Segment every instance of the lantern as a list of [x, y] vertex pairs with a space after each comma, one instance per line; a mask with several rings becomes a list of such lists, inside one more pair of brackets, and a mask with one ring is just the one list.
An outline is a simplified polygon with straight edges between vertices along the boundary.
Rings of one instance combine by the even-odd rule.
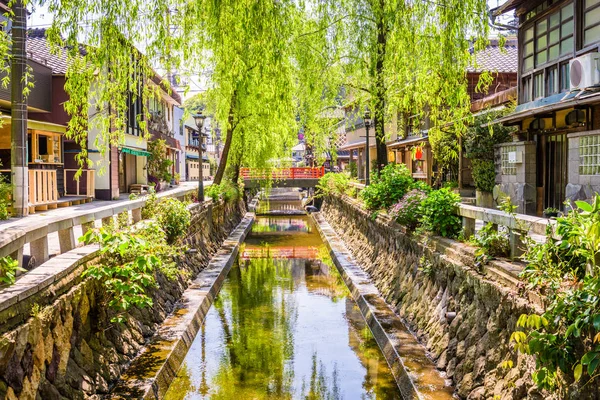
[[417, 147], [415, 150], [415, 160], [421, 160], [423, 155], [422, 149], [421, 147]]

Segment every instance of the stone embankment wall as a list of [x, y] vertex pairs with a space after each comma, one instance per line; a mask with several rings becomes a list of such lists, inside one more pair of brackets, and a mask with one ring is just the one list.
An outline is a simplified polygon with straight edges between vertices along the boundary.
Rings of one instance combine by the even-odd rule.
[[[196, 206], [192, 207], [192, 221], [186, 243], [189, 247], [198, 251], [186, 255], [180, 263], [181, 268], [189, 272], [185, 277], [170, 281], [163, 276], [158, 277], [159, 288], [152, 291], [153, 308], [131, 310], [128, 321], [121, 325], [111, 324], [101, 284], [89, 279], [79, 282], [74, 274], [71, 278], [75, 284], [67, 292], [54, 298], [52, 304], [40, 304], [28, 313], [32, 316], [18, 326], [7, 331], [1, 331], [0, 344], [0, 399], [42, 399], [47, 400], [67, 398], [71, 399], [100, 398], [109, 391], [129, 363], [137, 354], [175, 305], [193, 278], [204, 269], [223, 241], [241, 220], [245, 211], [245, 206], [241, 203]], [[78, 269], [72, 273], [80, 275], [82, 270]], [[53, 298], [49, 295], [39, 298]]]
[[[381, 217], [374, 219], [351, 199], [331, 197], [326, 199], [322, 213], [350, 250], [357, 261], [371, 277], [386, 300], [426, 347], [435, 363], [454, 383], [458, 397], [469, 399], [497, 399], [548, 398], [538, 393], [530, 378], [534, 361], [531, 357], [513, 354], [509, 342], [519, 315], [533, 311], [533, 305], [513, 291], [477, 272], [460, 257], [455, 257], [449, 252], [437, 251], [440, 247], [432, 237], [427, 245], [421, 237], [408, 233], [400, 226]], [[510, 358], [515, 368], [502, 368], [500, 364]]]

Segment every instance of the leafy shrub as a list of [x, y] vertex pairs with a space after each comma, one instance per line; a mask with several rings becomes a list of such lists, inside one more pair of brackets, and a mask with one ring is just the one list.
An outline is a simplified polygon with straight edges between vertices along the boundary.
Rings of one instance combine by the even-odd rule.
[[167, 149], [166, 141], [161, 139], [148, 141], [148, 151], [150, 154], [148, 157], [147, 167], [149, 176], [157, 178], [160, 181], [165, 181], [170, 182], [172, 178], [171, 169], [173, 162], [166, 157]]
[[205, 192], [205, 195], [211, 198], [215, 203], [222, 197], [224, 201], [228, 202], [231, 201], [235, 201], [241, 198], [241, 189], [239, 186], [228, 180], [224, 180], [219, 186], [214, 184], [208, 187]]
[[9, 208], [11, 204], [12, 186], [8, 181], [7, 183], [6, 177], [0, 174], [0, 220], [5, 220], [9, 218]]
[[147, 293], [148, 289], [158, 287], [155, 274], [159, 271], [164, 272], [167, 277], [176, 277], [176, 271], [173, 260], [175, 256], [180, 254], [181, 249], [167, 243], [165, 232], [160, 228], [156, 222], [149, 222], [144, 228], [121, 231], [108, 231], [103, 228], [90, 230], [79, 240], [87, 244], [96, 243], [100, 244], [100, 261], [84, 271], [83, 276], [93, 278], [103, 285], [109, 298], [108, 303], [109, 307], [117, 312], [116, 316], [111, 318], [111, 322], [124, 322], [123, 314], [133, 306], [137, 306], [143, 308], [152, 306], [153, 302], [151, 298]]
[[335, 173], [329, 172], [319, 179], [317, 186], [317, 190], [320, 192], [319, 196], [325, 196], [333, 194], [345, 194], [349, 191], [350, 187], [350, 178], [347, 174], [343, 173]]
[[145, 199], [146, 201], [142, 209], [142, 219], [149, 219], [153, 218], [156, 214], [159, 200], [157, 196], [156, 191], [152, 188], [150, 188], [148, 194]]
[[475, 253], [477, 264], [485, 264], [490, 260], [497, 257], [508, 257], [510, 254], [510, 245], [508, 232], [501, 232], [491, 223], [487, 223], [475, 236], [472, 243], [478, 247]]
[[426, 192], [416, 189], [414, 189], [409, 192], [397, 203], [390, 209], [390, 216], [396, 220], [399, 223], [410, 229], [416, 228], [419, 222], [420, 214], [420, 206], [422, 202], [426, 197]]
[[348, 168], [349, 172], [351, 178], [357, 178], [358, 176], [358, 170], [357, 163], [353, 161], [348, 164]]
[[191, 223], [191, 215], [185, 204], [185, 203], [173, 198], [166, 198], [158, 204], [158, 213], [156, 218], [161, 227], [164, 231], [167, 237], [167, 242], [172, 243], [174, 242], [179, 238], [185, 235]]
[[463, 138], [465, 150], [465, 157], [471, 160], [472, 164], [472, 176], [477, 189], [486, 192], [492, 192], [495, 185], [494, 145], [511, 141], [511, 134], [516, 129], [513, 127], [507, 127], [500, 125], [481, 126], [512, 111], [510, 106], [506, 110], [499, 112], [489, 112], [476, 117], [472, 126], [468, 129]]
[[547, 306], [544, 314], [522, 314], [516, 325], [522, 329], [513, 333], [511, 338], [517, 351], [536, 356], [536, 371], [532, 377], [538, 387], [549, 390], [563, 388], [587, 375], [586, 381], [596, 387], [600, 361], [600, 298], [598, 294], [600, 287], [600, 265], [599, 261], [600, 225], [600, 196], [596, 195], [593, 205], [583, 202], [576, 202], [579, 210], [571, 210], [567, 215], [557, 218], [556, 239], [549, 228], [546, 243], [537, 243], [530, 239], [523, 259], [528, 263], [522, 274], [528, 281], [529, 288], [537, 288], [543, 293]]
[[472, 161], [472, 175], [474, 182], [476, 188], [481, 191], [491, 193], [494, 189], [496, 177], [495, 165], [493, 160], [480, 160], [476, 159]]
[[11, 285], [15, 283], [16, 277], [17, 272], [22, 271], [26, 271], [18, 266], [18, 260], [14, 260], [11, 256], [7, 256], [0, 258], [0, 283], [2, 284]]
[[453, 238], [457, 236], [461, 229], [462, 224], [460, 218], [456, 215], [455, 207], [460, 201], [460, 196], [447, 188], [431, 191], [421, 204], [420, 209], [421, 217], [420, 221], [424, 230], [446, 237]]
[[404, 164], [389, 164], [378, 173], [375, 173], [372, 180], [372, 183], [363, 190], [360, 195], [367, 209], [372, 210], [387, 209], [391, 206], [399, 201], [410, 189], [414, 183], [410, 172]]

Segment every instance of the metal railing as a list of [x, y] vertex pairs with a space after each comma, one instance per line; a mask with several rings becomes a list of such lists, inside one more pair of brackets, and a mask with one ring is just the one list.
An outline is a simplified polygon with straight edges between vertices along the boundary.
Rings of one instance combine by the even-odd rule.
[[317, 179], [322, 177], [325, 173], [325, 167], [293, 167], [291, 168], [261, 169], [247, 168], [242, 168], [240, 171], [241, 176], [245, 179], [273, 179], [277, 180], [296, 179]]

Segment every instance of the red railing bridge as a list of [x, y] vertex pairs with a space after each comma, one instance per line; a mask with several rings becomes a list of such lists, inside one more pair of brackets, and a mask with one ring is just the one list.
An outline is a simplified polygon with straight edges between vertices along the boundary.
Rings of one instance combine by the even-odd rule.
[[325, 167], [293, 167], [291, 168], [280, 168], [266, 169], [246, 168], [242, 168], [240, 172], [243, 178], [248, 180], [257, 179], [290, 180], [288, 179], [319, 179], [325, 174]]

